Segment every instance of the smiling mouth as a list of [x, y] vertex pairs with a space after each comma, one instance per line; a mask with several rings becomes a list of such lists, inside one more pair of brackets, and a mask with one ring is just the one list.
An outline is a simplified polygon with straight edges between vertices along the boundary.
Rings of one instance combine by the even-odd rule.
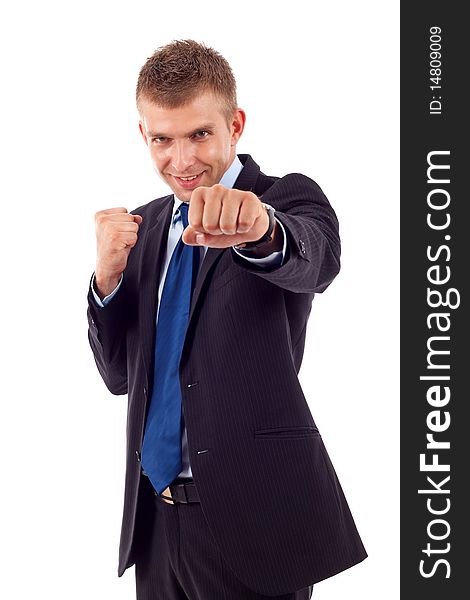
[[184, 188], [189, 189], [193, 187], [198, 184], [201, 178], [204, 173], [204, 171], [200, 173], [195, 175], [193, 175], [184, 177], [180, 177], [173, 175], [174, 179], [177, 181], [180, 186]]
[[194, 179], [198, 176], [197, 174], [192, 176], [186, 177], [177, 177], [177, 178], [182, 180], [185, 181], [189, 181]]

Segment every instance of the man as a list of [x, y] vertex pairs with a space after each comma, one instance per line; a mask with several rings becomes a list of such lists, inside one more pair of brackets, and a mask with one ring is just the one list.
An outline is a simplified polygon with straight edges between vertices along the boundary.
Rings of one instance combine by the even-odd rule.
[[281, 178], [265, 176], [250, 155], [236, 155], [236, 146], [245, 125], [245, 112], [237, 106], [235, 79], [226, 60], [212, 49], [190, 40], [174, 42], [157, 50], [141, 69], [136, 89], [140, 133], [149, 149], [154, 168], [174, 192], [129, 212], [123, 207], [96, 212], [97, 260], [88, 295], [89, 339], [101, 377], [113, 394], [128, 394], [127, 459], [124, 507], [118, 575], [135, 563], [137, 599], [258, 599], [268, 597], [298, 600], [312, 596], [313, 584], [356, 564], [367, 557], [337, 477], [298, 381], [308, 319], [314, 294], [325, 290], [339, 270], [340, 245], [336, 215], [315, 181], [295, 173]]

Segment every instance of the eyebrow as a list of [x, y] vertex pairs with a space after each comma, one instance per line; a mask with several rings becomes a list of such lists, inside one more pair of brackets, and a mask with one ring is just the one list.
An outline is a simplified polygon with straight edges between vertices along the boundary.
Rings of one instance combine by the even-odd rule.
[[[196, 128], [185, 134], [184, 135], [183, 137], [190, 137], [196, 133], [202, 131], [207, 130], [211, 130], [215, 129], [216, 125], [213, 123], [208, 123]], [[164, 133], [160, 132], [147, 131], [147, 136], [150, 137], [172, 137]]]

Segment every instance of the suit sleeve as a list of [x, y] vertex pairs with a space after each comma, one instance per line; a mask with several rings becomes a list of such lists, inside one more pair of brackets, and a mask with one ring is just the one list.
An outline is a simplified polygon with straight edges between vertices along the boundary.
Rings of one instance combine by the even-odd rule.
[[87, 296], [88, 304], [87, 314], [88, 324], [88, 338], [98, 370], [110, 392], [117, 395], [126, 394], [128, 390], [127, 375], [127, 355], [126, 346], [127, 316], [129, 312], [127, 305], [126, 295], [125, 276], [123, 279], [111, 302], [105, 306], [101, 307], [96, 303], [92, 289], [93, 274], [91, 278]]
[[258, 269], [255, 264], [243, 261], [235, 253], [231, 253], [233, 261], [241, 267], [284, 289], [299, 293], [317, 293], [325, 290], [340, 270], [340, 242], [338, 221], [334, 211], [320, 187], [311, 179], [301, 174], [290, 174], [275, 182], [263, 195], [263, 200], [276, 208], [276, 217], [282, 224], [287, 235], [287, 250], [283, 264], [270, 270]]
[[106, 296], [101, 300], [95, 290], [95, 273], [92, 277], [91, 290], [94, 298], [98, 306], [103, 307], [109, 303], [115, 295], [121, 284], [123, 277], [122, 273], [118, 283], [114, 290]]
[[253, 250], [248, 250], [238, 249], [233, 246], [231, 247], [231, 251], [242, 257], [246, 261], [251, 262], [268, 270], [277, 266], [279, 266], [283, 263], [286, 253], [286, 233], [283, 225], [282, 225], [275, 216], [275, 220], [279, 223], [283, 238], [283, 246], [281, 250], [272, 252], [271, 254], [263, 258], [254, 257], [252, 256]]

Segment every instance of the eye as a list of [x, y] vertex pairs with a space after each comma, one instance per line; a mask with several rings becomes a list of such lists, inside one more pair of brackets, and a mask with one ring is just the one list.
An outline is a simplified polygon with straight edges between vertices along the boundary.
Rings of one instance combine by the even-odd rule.
[[151, 138], [151, 142], [154, 143], [161, 144], [165, 143], [168, 139], [167, 137], [159, 136], [161, 137], [157, 137]]
[[202, 130], [193, 134], [193, 138], [194, 137], [197, 139], [202, 139], [206, 138], [209, 134], [209, 132], [204, 130]]

